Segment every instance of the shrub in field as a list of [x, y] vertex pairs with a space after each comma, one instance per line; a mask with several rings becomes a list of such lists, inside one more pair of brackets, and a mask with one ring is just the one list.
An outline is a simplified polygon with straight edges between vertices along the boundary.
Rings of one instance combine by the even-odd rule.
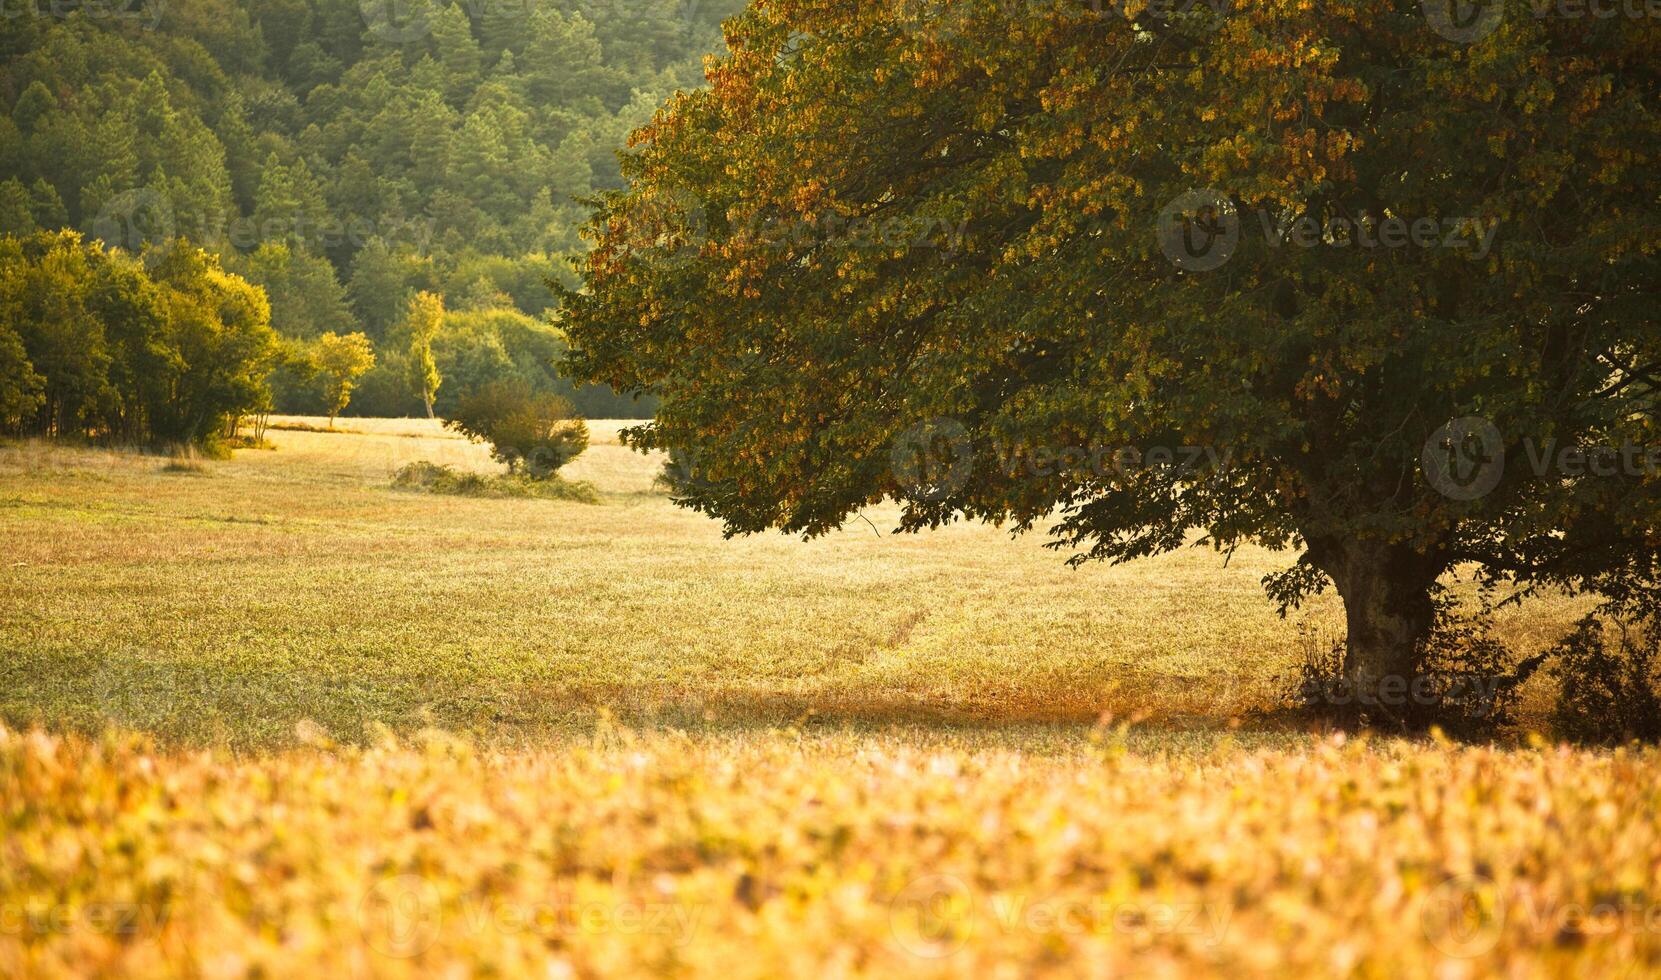
[[[1557, 659], [1551, 671], [1561, 683], [1552, 718], [1560, 736], [1584, 743], [1616, 744], [1634, 740], [1653, 742], [1661, 739], [1661, 617], [1641, 624], [1618, 622], [1608, 626], [1596, 617], [1587, 617], [1554, 651]], [[1609, 635], [1612, 630], [1616, 637], [1611, 645]]]
[[599, 497], [593, 486], [585, 482], [569, 481], [554, 475], [538, 479], [514, 472], [501, 477], [458, 471], [451, 467], [422, 461], [410, 464], [400, 469], [394, 476], [393, 487], [400, 489], [473, 497], [555, 499], [597, 504]]
[[575, 416], [570, 403], [559, 397], [534, 391], [521, 382], [491, 382], [461, 400], [445, 425], [477, 441], [490, 442], [494, 459], [508, 466], [511, 472], [545, 480], [587, 449], [589, 434], [585, 423]]

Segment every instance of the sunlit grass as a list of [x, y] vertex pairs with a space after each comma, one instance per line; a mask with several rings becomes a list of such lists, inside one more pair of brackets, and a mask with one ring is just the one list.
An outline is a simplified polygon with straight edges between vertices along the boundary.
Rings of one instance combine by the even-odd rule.
[[[340, 419], [338, 433], [272, 430], [273, 452], [244, 451], [181, 479], [155, 457], [24, 444], [0, 449], [0, 588], [8, 598], [0, 629], [0, 720], [96, 734], [109, 720], [177, 742], [251, 747], [284, 745], [301, 719], [350, 741], [376, 723], [404, 733], [430, 725], [510, 744], [588, 728], [599, 708], [637, 724], [700, 728], [800, 723], [837, 726], [937, 725], [996, 739], [1041, 729], [1069, 740], [1107, 713], [1185, 728], [1220, 728], [1271, 702], [1300, 657], [1299, 624], [1334, 631], [1338, 607], [1329, 595], [1288, 622], [1276, 618], [1258, 583], [1289, 557], [1247, 548], [1227, 563], [1210, 550], [1192, 550], [1129, 566], [1068, 569], [1037, 535], [1014, 540], [996, 528], [965, 524], [918, 536], [894, 536], [895, 508], [874, 507], [841, 532], [811, 543], [776, 535], [726, 541], [714, 521], [677, 509], [650, 488], [660, 463], [616, 444], [616, 424], [593, 424], [595, 446], [562, 474], [600, 488], [601, 505], [398, 493], [390, 483], [399, 467], [422, 460], [480, 473], [500, 472], [483, 448], [449, 434], [433, 421]], [[1501, 633], [1526, 650], [1552, 640], [1575, 609], [1550, 603], [1507, 614]]]
[[[593, 423], [594, 446], [563, 474], [598, 487], [600, 503], [452, 497], [394, 491], [392, 473], [415, 461], [496, 475], [486, 451], [426, 421], [346, 420], [336, 432], [273, 429], [274, 447], [172, 473], [165, 457], [25, 443], [0, 452], [0, 976], [498, 975], [831, 975], [1620, 976], [1661, 972], [1661, 762], [1655, 754], [1336, 739], [1266, 715], [1305, 650], [1299, 627], [1335, 634], [1339, 610], [1329, 595], [1288, 622], [1275, 618], [1258, 583], [1289, 556], [1192, 550], [1127, 567], [1068, 569], [1042, 542], [974, 524], [897, 537], [892, 506], [812, 543], [775, 535], [735, 540], [651, 490], [659, 463], [618, 446], [615, 425]], [[1550, 602], [1505, 613], [1499, 634], [1525, 653], [1557, 638], [1580, 607]], [[1524, 723], [1539, 723], [1546, 690], [1535, 681]]]

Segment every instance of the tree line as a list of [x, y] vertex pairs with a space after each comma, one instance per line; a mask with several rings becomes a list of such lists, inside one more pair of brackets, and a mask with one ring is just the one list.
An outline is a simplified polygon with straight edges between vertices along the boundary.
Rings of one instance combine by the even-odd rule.
[[19, 434], [94, 437], [134, 443], [202, 444], [244, 415], [270, 407], [266, 380], [277, 344], [270, 322], [270, 306], [262, 290], [224, 268], [214, 255], [181, 241], [149, 249], [142, 258], [104, 248], [72, 231], [41, 232], [27, 238], [0, 237], [0, 428]]
[[[393, 25], [368, 16], [357, 0], [172, 0], [164, 5], [136, 5], [125, 17], [74, 11], [71, 4], [24, 3], [0, 23], [0, 233], [21, 236], [71, 227], [133, 253], [180, 237], [217, 255], [223, 269], [264, 290], [276, 334], [295, 343], [362, 332], [377, 355], [348, 410], [377, 414], [426, 413], [400, 331], [412, 299], [421, 291], [444, 297], [451, 314], [432, 354], [456, 380], [489, 375], [569, 398], [588, 415], [641, 414], [645, 408], [602, 387], [578, 389], [558, 377], [545, 356], [562, 345], [543, 313], [555, 304], [553, 285], [574, 282], [567, 259], [583, 248], [578, 232], [589, 196], [622, 185], [616, 150], [666, 95], [701, 82], [701, 57], [720, 45], [719, 20], [738, 3], [606, 5], [602, 0], [496, 4], [434, 2], [392, 5], [404, 15]], [[324, 412], [316, 385], [274, 368], [270, 381], [278, 409]]]

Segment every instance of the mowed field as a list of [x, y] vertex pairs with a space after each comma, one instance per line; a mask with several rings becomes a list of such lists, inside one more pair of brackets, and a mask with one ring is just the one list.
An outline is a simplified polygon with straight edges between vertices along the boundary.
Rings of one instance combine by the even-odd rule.
[[[726, 541], [714, 521], [676, 509], [651, 484], [660, 463], [618, 446], [615, 423], [593, 423], [594, 446], [565, 473], [599, 488], [601, 503], [444, 497], [391, 489], [397, 467], [421, 460], [492, 471], [486, 452], [425, 421], [340, 420], [337, 432], [274, 429], [274, 449], [180, 467], [163, 458], [22, 443], [0, 451], [0, 975], [518, 974], [833, 975], [1218, 974], [1628, 976], [1661, 972], [1661, 758], [1651, 751], [1585, 752], [1523, 737], [1501, 748], [1339, 737], [1307, 730], [1272, 711], [1314, 634], [1336, 633], [1335, 600], [1277, 619], [1258, 583], [1291, 556], [1195, 549], [1126, 567], [1069, 569], [1042, 541], [972, 524], [898, 537], [891, 505], [811, 543], [777, 535]], [[1499, 635], [1525, 653], [1559, 636], [1581, 607], [1547, 602], [1503, 616]], [[1543, 677], [1526, 693], [1525, 724], [1538, 725], [1550, 695]]]

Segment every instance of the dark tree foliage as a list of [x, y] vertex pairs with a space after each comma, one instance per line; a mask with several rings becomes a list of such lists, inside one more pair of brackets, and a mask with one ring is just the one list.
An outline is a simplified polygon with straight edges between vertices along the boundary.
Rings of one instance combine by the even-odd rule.
[[[756, 4], [727, 28], [730, 52], [710, 73], [712, 88], [675, 97], [634, 138], [626, 190], [605, 195], [590, 228], [596, 245], [564, 312], [579, 377], [661, 397], [657, 419], [627, 438], [691, 462], [678, 499], [744, 534], [772, 527], [818, 535], [886, 496], [904, 497], [906, 531], [966, 516], [1053, 530], [1076, 559], [1130, 560], [1199, 542], [1227, 551], [1248, 540], [1298, 552], [1294, 566], [1266, 583], [1283, 610], [1334, 584], [1349, 615], [1345, 673], [1363, 689], [1416, 671], [1435, 620], [1434, 588], [1444, 573], [1463, 568], [1522, 597], [1545, 588], [1600, 594], [1620, 608], [1654, 602], [1661, 565], [1661, 507], [1654, 449], [1661, 378], [1661, 264], [1654, 229], [1661, 220], [1661, 23], [1651, 18], [1542, 18], [1513, 1], [1490, 34], [1454, 40], [1410, 0], [1144, 8], [962, 1], [920, 20], [909, 6], [786, 0]], [[1561, 450], [1597, 448], [1592, 467]]]

